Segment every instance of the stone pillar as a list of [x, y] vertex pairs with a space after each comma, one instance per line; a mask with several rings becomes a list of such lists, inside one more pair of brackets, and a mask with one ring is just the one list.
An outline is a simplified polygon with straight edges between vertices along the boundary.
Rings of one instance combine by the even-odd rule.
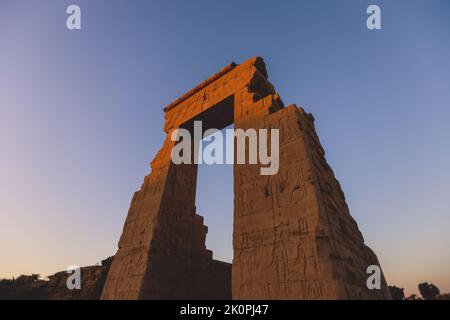
[[279, 129], [280, 141], [280, 165], [278, 173], [272, 176], [260, 176], [259, 166], [243, 165], [234, 165], [234, 186], [235, 194], [233, 243], [234, 255], [232, 270], [232, 299], [386, 299], [391, 297], [384, 276], [382, 276], [382, 290], [369, 290], [366, 286], [366, 268], [373, 264], [379, 265], [376, 257], [366, 245], [356, 223], [350, 215], [340, 186], [324, 157], [324, 153], [314, 128], [314, 117], [293, 105], [281, 110], [276, 99], [272, 99], [273, 106], [268, 106], [257, 108], [255, 103], [240, 108], [257, 111], [247, 113], [245, 117], [235, 120], [235, 128], [256, 128]]
[[174, 165], [170, 159], [170, 153], [173, 146], [168, 134], [163, 146], [152, 163], [152, 171], [150, 175], [145, 177], [141, 190], [134, 194], [119, 244], [119, 249], [112, 264], [102, 295], [102, 299], [179, 299], [188, 298], [194, 295], [191, 291], [193, 287], [190, 281], [193, 272], [192, 267], [202, 265], [207, 268], [212, 258], [212, 254], [205, 246], [205, 240], [207, 229], [203, 224], [203, 218], [197, 215], [195, 209], [195, 201], [197, 166], [193, 164]]

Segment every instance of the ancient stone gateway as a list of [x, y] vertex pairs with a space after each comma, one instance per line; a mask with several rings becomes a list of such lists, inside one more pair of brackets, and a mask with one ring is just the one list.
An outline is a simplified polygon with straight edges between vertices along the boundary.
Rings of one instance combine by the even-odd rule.
[[[381, 299], [390, 298], [385, 279], [381, 276], [381, 290], [369, 290], [366, 285], [367, 276], [366, 270], [369, 265], [379, 265], [376, 255], [365, 245], [362, 235], [350, 214], [341, 188], [326, 160], [314, 127], [314, 117], [292, 104], [285, 108], [274, 88], [269, 82], [264, 62], [258, 56], [239, 65], [231, 64], [166, 107], [164, 132], [168, 133], [162, 147], [151, 164], [151, 174], [145, 177], [141, 189], [134, 194], [119, 244], [119, 248], [110, 269], [102, 295], [103, 299], [366, 299]], [[232, 265], [212, 259], [212, 252], [205, 247], [207, 228], [203, 223], [203, 218], [196, 214], [195, 199], [197, 166], [193, 164], [174, 165], [171, 161], [171, 153], [174, 143], [170, 138], [173, 130], [180, 127], [189, 127], [194, 120], [202, 120], [204, 129], [213, 128], [221, 129], [233, 123], [236, 128], [276, 128], [280, 130], [280, 165], [278, 173], [272, 176], [260, 175], [259, 165], [234, 165], [234, 219], [233, 242], [234, 256]]]

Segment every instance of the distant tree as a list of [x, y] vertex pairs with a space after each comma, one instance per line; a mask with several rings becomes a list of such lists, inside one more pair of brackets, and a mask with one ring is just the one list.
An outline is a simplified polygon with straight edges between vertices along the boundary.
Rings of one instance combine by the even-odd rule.
[[395, 300], [404, 300], [405, 298], [404, 292], [404, 288], [400, 288], [396, 286], [388, 286], [389, 289], [392, 297]]
[[424, 300], [435, 300], [436, 298], [440, 293], [440, 291], [435, 285], [424, 282], [425, 283], [420, 283], [418, 286], [418, 288]]
[[16, 279], [12, 280], [17, 284], [21, 284], [23, 285], [27, 284], [31, 284], [39, 280], [40, 279], [40, 275], [38, 274], [33, 274], [31, 275], [21, 275]]

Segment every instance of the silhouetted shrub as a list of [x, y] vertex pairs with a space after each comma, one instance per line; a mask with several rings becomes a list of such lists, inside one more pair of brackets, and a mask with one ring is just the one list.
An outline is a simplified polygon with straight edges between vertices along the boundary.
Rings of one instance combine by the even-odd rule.
[[404, 300], [424, 300], [416, 295], [416, 294], [413, 294], [409, 296]]
[[440, 292], [439, 290], [435, 285], [424, 282], [425, 283], [420, 283], [418, 286], [418, 288], [424, 300], [435, 300], [436, 296], [440, 294]]
[[404, 300], [405, 298], [404, 292], [404, 288], [400, 288], [396, 286], [391, 286], [387, 287], [389, 288], [391, 295], [394, 300]]
[[43, 293], [45, 289], [46, 281], [40, 280], [40, 275], [36, 274], [29, 275], [22, 275], [15, 279], [4, 279], [0, 280], [0, 299], [13, 300], [33, 300], [42, 299]]

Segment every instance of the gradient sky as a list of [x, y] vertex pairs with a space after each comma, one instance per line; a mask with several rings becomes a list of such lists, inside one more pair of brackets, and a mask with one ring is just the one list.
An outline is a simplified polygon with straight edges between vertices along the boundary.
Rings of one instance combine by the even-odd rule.
[[[232, 61], [241, 62], [257, 54], [265, 59], [270, 78], [286, 104], [296, 103], [315, 115], [318, 132], [330, 163], [345, 192], [350, 209], [368, 244], [377, 254], [389, 283], [406, 288], [407, 293], [417, 292], [417, 283], [424, 281], [433, 282], [444, 292], [450, 291], [450, 1], [316, 1], [170, 1], [0, 0], [0, 278], [35, 273], [48, 275], [72, 265], [92, 265], [115, 252], [133, 192], [139, 189], [151, 161], [163, 140], [163, 107]], [[200, 166], [197, 205], [209, 228], [207, 243], [217, 259], [232, 260], [232, 166]], [[65, 26], [66, 6], [76, 3], [82, 8], [82, 31], [68, 31]], [[366, 9], [369, 4], [379, 4], [382, 10], [382, 31], [369, 31], [366, 27]]]

